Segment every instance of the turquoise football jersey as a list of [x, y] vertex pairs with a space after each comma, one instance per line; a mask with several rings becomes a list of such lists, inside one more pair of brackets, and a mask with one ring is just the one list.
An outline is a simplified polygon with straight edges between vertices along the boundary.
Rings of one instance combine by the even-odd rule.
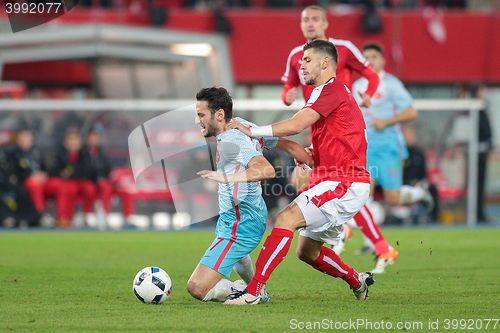
[[[361, 107], [367, 128], [368, 154], [373, 150], [380, 149], [388, 149], [399, 152], [401, 159], [406, 159], [408, 155], [405, 141], [399, 124], [387, 127], [380, 131], [375, 129], [372, 125], [373, 118], [386, 119], [391, 118], [398, 113], [404, 111], [412, 105], [413, 101], [412, 97], [400, 80], [393, 75], [382, 71], [379, 75], [381, 80], [378, 88], [372, 99], [372, 106], [369, 108]], [[353, 94], [359, 104], [361, 103], [360, 92], [364, 92], [367, 88], [368, 82], [365, 78], [360, 78], [353, 84]]]
[[[225, 234], [232, 232], [232, 224], [238, 221], [237, 234], [251, 236], [254, 229], [261, 231], [261, 225], [254, 225], [266, 223], [267, 217], [267, 208], [262, 197], [262, 190], [260, 182], [242, 182], [240, 183], [218, 183], [218, 189], [219, 211], [220, 216], [217, 228], [217, 232]], [[227, 175], [243, 171], [247, 168], [251, 159], [257, 156], [262, 156], [265, 149], [272, 149], [278, 144], [278, 138], [273, 137], [256, 139], [248, 137], [238, 130], [231, 129], [220, 134], [216, 137], [217, 143], [217, 154], [216, 158], [217, 166], [217, 171]], [[257, 125], [240, 118], [235, 118], [246, 126], [255, 126]]]

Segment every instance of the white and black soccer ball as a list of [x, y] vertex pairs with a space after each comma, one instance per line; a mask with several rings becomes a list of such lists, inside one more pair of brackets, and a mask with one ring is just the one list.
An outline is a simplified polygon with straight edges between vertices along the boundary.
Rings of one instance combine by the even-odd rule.
[[165, 271], [158, 267], [146, 267], [137, 273], [133, 281], [133, 291], [135, 295], [141, 302], [145, 303], [160, 304], [165, 302], [170, 297], [172, 288], [172, 283], [170, 277]]

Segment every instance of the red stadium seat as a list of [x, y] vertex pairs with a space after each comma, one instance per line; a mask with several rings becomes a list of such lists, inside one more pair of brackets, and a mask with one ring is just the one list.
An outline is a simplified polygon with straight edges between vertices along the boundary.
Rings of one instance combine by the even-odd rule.
[[[153, 200], [172, 201], [172, 192], [167, 189], [159, 189], [157, 185], [164, 183], [163, 172], [160, 168], [156, 169], [151, 172], [148, 172], [147, 179], [141, 179], [143, 185], [141, 188], [137, 187], [131, 168], [127, 167], [115, 168], [111, 173], [111, 180], [114, 185], [115, 191], [122, 203], [122, 212], [126, 219], [128, 217], [135, 212], [134, 203], [139, 200], [149, 201]], [[182, 198], [182, 193], [177, 193], [176, 197]], [[148, 187], [147, 185], [151, 184], [154, 186]]]

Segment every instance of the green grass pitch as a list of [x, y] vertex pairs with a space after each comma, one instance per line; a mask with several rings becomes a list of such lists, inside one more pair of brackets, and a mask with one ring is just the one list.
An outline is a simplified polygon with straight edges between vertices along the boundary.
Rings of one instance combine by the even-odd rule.
[[[333, 323], [365, 319], [375, 325], [381, 321], [395, 325], [399, 322], [422, 322], [422, 327], [406, 330], [416, 332], [431, 331], [428, 327], [429, 320], [439, 320], [439, 331], [445, 331], [443, 326], [446, 319], [483, 319], [500, 318], [500, 229], [423, 229], [386, 229], [386, 235], [400, 252], [400, 258], [387, 274], [377, 276], [368, 301], [359, 303], [343, 281], [317, 272], [297, 259], [294, 254], [295, 244], [284, 262], [273, 275], [268, 283], [268, 288], [273, 298], [270, 304], [247, 307], [230, 307], [215, 303], [203, 303], [191, 298], [185, 288], [187, 279], [213, 237], [212, 231], [160, 232], [0, 232], [0, 332], [267, 332], [284, 332], [320, 321], [325, 328], [341, 332], [347, 329], [336, 329]], [[172, 298], [162, 305], [144, 305], [134, 297], [131, 288], [132, 280], [137, 271], [149, 265], [156, 265], [166, 270], [174, 281]], [[360, 232], [356, 231], [342, 258], [359, 270], [373, 269], [373, 258], [369, 256], [357, 256], [352, 253], [361, 243]], [[499, 331], [500, 324], [493, 330], [491, 322], [488, 331]], [[362, 332], [367, 327], [357, 326]], [[257, 251], [252, 254], [255, 260]]]

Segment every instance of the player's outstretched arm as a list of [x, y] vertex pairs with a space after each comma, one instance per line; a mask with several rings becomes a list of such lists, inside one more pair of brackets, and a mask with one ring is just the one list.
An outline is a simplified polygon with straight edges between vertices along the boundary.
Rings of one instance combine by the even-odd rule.
[[280, 138], [276, 147], [276, 148], [286, 152], [292, 156], [296, 160], [301, 163], [303, 163], [311, 167], [315, 164], [311, 152], [306, 149], [299, 144], [287, 138]]
[[228, 128], [238, 129], [246, 135], [256, 138], [261, 137], [283, 137], [290, 136], [301, 133], [305, 129], [309, 127], [321, 118], [320, 114], [314, 110], [306, 107], [297, 112], [293, 117], [275, 124], [271, 125], [248, 128], [236, 120], [231, 120], [228, 124]]
[[274, 178], [275, 176], [275, 170], [273, 166], [262, 156], [254, 156], [250, 161], [246, 170], [244, 171], [232, 174], [225, 174], [215, 171], [203, 170], [197, 173], [200, 176], [205, 179], [210, 179], [222, 183], [254, 182]]
[[[277, 123], [272, 125], [272, 136], [283, 137], [295, 135], [300, 133], [312, 125], [321, 118], [320, 114], [314, 110], [306, 107], [300, 110], [291, 118]], [[253, 136], [257, 133], [251, 128], [252, 136]]]

